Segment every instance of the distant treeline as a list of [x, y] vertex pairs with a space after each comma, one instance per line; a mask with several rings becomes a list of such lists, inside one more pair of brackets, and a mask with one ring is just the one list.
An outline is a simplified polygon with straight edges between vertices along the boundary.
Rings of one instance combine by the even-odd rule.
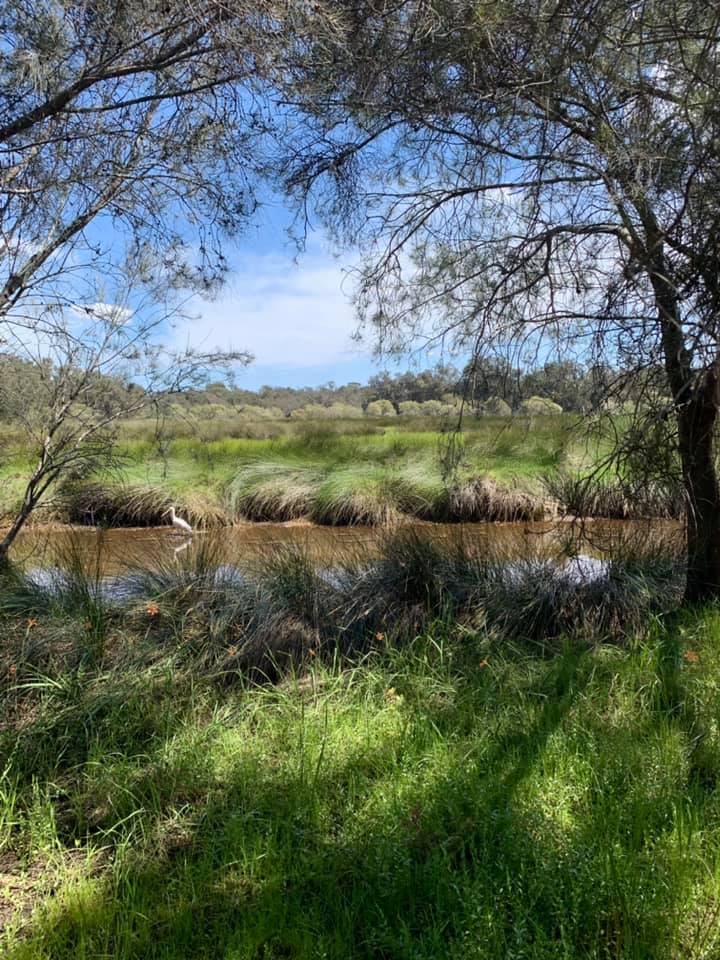
[[501, 415], [530, 409], [540, 412], [590, 412], [608, 397], [608, 384], [621, 381], [617, 371], [596, 367], [587, 368], [575, 362], [548, 363], [526, 372], [501, 361], [485, 361], [465, 370], [443, 363], [429, 369], [392, 374], [386, 370], [370, 378], [366, 385], [355, 381], [340, 386], [332, 381], [317, 387], [292, 388], [266, 385], [255, 391], [245, 390], [219, 382], [209, 384], [204, 390], [187, 392], [172, 401], [196, 412], [204, 405], [210, 414], [221, 415], [220, 409], [260, 408], [274, 416], [304, 417], [345, 416], [441, 415], [456, 412], [462, 403], [469, 413]]
[[[254, 392], [221, 382], [212, 382], [204, 388], [178, 393], [167, 400], [166, 413], [216, 419], [237, 416], [268, 418], [314, 419], [323, 417], [348, 418], [367, 416], [438, 416], [455, 414], [463, 403], [468, 414], [503, 416], [516, 412], [590, 412], [607, 401], [610, 383], [615, 383], [618, 402], [634, 399], [622, 386], [622, 374], [608, 368], [584, 366], [571, 361], [550, 363], [523, 371], [501, 361], [484, 361], [464, 370], [442, 363], [430, 369], [392, 374], [386, 371], [373, 376], [366, 385], [355, 381], [341, 386], [331, 381], [321, 386], [300, 388], [265, 386]], [[52, 387], [53, 371], [51, 363], [39, 366], [7, 354], [0, 356], [0, 421], [10, 422], [46, 405]], [[129, 391], [142, 391], [142, 386], [104, 377], [94, 392], [95, 403], [112, 408]]]

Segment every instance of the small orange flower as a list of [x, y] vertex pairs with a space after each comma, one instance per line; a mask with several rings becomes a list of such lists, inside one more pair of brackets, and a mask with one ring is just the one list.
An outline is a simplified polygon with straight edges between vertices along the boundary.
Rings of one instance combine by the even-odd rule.
[[312, 658], [316, 657], [317, 652], [314, 648], [310, 648], [308, 651], [309, 656]]
[[28, 629], [32, 629], [38, 626], [38, 620], [35, 618], [30, 617], [27, 621], [27, 627]]
[[384, 642], [386, 638], [386, 634], [382, 632], [378, 632], [375, 634], [375, 638], [377, 642]]
[[487, 659], [483, 659], [479, 664], [480, 669], [488, 668], [489, 667], [489, 663]]
[[227, 649], [227, 655], [232, 658], [236, 656], [237, 654], [237, 647], [233, 645], [234, 646], [229, 646]]
[[159, 606], [154, 602], [148, 604], [147, 609], [147, 615], [152, 618], [157, 617], [159, 613]]
[[688, 650], [683, 653], [683, 658], [687, 663], [698, 664], [700, 659], [698, 653], [692, 650]]

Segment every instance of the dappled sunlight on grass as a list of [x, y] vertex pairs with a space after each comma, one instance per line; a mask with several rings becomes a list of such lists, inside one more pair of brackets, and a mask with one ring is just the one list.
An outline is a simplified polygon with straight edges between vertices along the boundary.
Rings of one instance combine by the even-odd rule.
[[[567, 649], [549, 660], [528, 655], [482, 634], [456, 634], [441, 625], [407, 645], [368, 655], [354, 666], [317, 663], [271, 687], [214, 684], [146, 645], [121, 659], [52, 685], [7, 695], [28, 697], [33, 711], [17, 714], [23, 732], [6, 728], [0, 743], [15, 802], [1, 842], [27, 861], [47, 850], [84, 852], [86, 868], [61, 871], [55, 897], [39, 898], [32, 918], [9, 930], [6, 954], [11, 960], [92, 956], [280, 958], [353, 957], [710, 957], [718, 945], [714, 919], [720, 848], [720, 802], [708, 782], [720, 769], [712, 728], [720, 706], [717, 613], [684, 616], [669, 641], [661, 626], [627, 648]], [[672, 703], [666, 696], [669, 642], [674, 651]], [[689, 642], [699, 661], [682, 658]]]

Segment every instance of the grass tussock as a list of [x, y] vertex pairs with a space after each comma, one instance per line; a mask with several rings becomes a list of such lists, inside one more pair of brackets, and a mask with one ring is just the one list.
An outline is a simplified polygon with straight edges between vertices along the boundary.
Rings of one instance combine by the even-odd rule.
[[[306, 518], [328, 525], [392, 523], [403, 516], [442, 521], [528, 520], [541, 516], [541, 477], [570, 463], [579, 469], [592, 467], [604, 450], [602, 439], [591, 442], [574, 434], [574, 417], [468, 418], [460, 433], [444, 434], [436, 421], [413, 420], [306, 423], [287, 421], [243, 426], [239, 433], [225, 423], [168, 425], [168, 434], [160, 441], [140, 422], [121, 431], [117, 450], [121, 482], [109, 484], [105, 478], [95, 478], [60, 497], [58, 516], [82, 523], [145, 525], [162, 522], [162, 512], [173, 499], [192, 516], [196, 525], [210, 525], [227, 520], [286, 521]], [[19, 447], [2, 469], [4, 495], [0, 497], [0, 511], [12, 512], [22, 488], [21, 476], [29, 467], [26, 451]]]
[[169, 492], [156, 486], [128, 484], [108, 484], [100, 482], [91, 482], [76, 486], [60, 495], [56, 504], [56, 517], [69, 523], [108, 527], [155, 527], [169, 524], [168, 511], [172, 505], [193, 527], [204, 528], [223, 525], [228, 522], [228, 517], [221, 508], [209, 503], [198, 494], [185, 495], [179, 499], [174, 499]]
[[357, 655], [392, 637], [398, 644], [425, 630], [438, 618], [501, 636], [557, 648], [568, 638], [581, 645], [623, 640], [648, 617], [673, 605], [682, 589], [682, 572], [677, 553], [668, 544], [649, 555], [649, 539], [619, 548], [615, 558], [604, 564], [586, 557], [562, 567], [557, 559], [509, 560], [488, 549], [467, 545], [461, 537], [440, 543], [429, 530], [401, 526], [386, 533], [377, 559], [347, 556], [333, 568], [316, 567], [298, 547], [276, 547], [254, 562], [228, 564], [226, 546], [219, 537], [208, 536], [170, 562], [160, 556], [122, 577], [101, 579], [99, 562], [94, 570], [71, 558], [40, 583], [9, 571], [0, 603], [0, 616], [45, 619], [81, 618], [97, 641], [112, 645], [113, 631], [128, 629], [135, 637], [147, 632], [159, 649], [172, 649], [178, 658], [211, 675], [276, 678], [292, 666], [300, 670], [309, 658]]
[[500, 484], [486, 478], [477, 478], [449, 486], [418, 469], [395, 472], [376, 465], [353, 465], [331, 470], [319, 466], [289, 467], [271, 463], [260, 463], [240, 472], [229, 486], [227, 498], [229, 512], [243, 520], [282, 522], [297, 519], [307, 519], [319, 524], [332, 526], [353, 525], [391, 525], [406, 517], [439, 522], [459, 522], [528, 521], [542, 519], [545, 512], [542, 499], [515, 487]]
[[282, 467], [276, 464], [259, 463], [242, 471], [230, 483], [225, 497], [230, 513], [238, 519], [260, 522], [266, 521], [285, 522], [307, 517], [311, 511], [313, 492], [322, 479], [322, 473], [311, 467]]
[[492, 521], [509, 522], [542, 520], [546, 514], [543, 501], [539, 498], [521, 490], [501, 486], [491, 480], [480, 478], [451, 489], [445, 501], [447, 513], [444, 517], [442, 507], [438, 506], [437, 517], [453, 522], [477, 522]]
[[310, 519], [317, 523], [332, 526], [356, 525], [381, 526], [397, 522], [402, 515], [401, 504], [403, 491], [401, 482], [389, 475], [387, 471], [377, 467], [351, 467], [331, 473], [316, 490], [310, 512]]
[[682, 519], [685, 514], [685, 499], [683, 491], [679, 483], [644, 482], [640, 484], [621, 479], [599, 480], [590, 476], [578, 476], [559, 472], [547, 476], [544, 482], [549, 495], [559, 502], [564, 513], [575, 516], [628, 520], [659, 519]]

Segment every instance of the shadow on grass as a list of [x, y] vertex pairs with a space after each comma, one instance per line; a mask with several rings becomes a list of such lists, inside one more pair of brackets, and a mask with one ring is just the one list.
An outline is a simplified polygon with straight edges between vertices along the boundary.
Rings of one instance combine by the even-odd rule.
[[[418, 702], [393, 690], [388, 705], [365, 721], [389, 727], [365, 732], [362, 747], [327, 756], [322, 726], [314, 744], [297, 742], [297, 758], [281, 754], [292, 745], [269, 740], [250, 753], [232, 754], [219, 769], [196, 776], [198, 793], [194, 795], [187, 750], [168, 760], [169, 727], [132, 782], [132, 806], [155, 811], [142, 832], [102, 875], [72, 890], [36, 920], [26, 939], [11, 949], [7, 960], [35, 957], [194, 958], [490, 958], [669, 957], [695, 870], [692, 857], [670, 852], [669, 838], [677, 828], [676, 795], [659, 796], [657, 781], [645, 774], [663, 755], [650, 716], [632, 726], [596, 720], [596, 731], [576, 718], [597, 681], [595, 660], [588, 653], [568, 652], [549, 662], [535, 662], [531, 673], [514, 680], [510, 669], [457, 682], [455, 698], [438, 694]], [[508, 700], [502, 716], [494, 710], [499, 690]], [[304, 718], [304, 699], [293, 707]], [[594, 749], [602, 752], [595, 769]]]

